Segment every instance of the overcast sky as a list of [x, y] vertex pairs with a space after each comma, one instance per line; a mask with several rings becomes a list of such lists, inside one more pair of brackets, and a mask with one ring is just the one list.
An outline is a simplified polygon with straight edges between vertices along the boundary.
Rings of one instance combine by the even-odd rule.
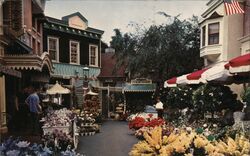
[[132, 23], [142, 24], [148, 27], [149, 25], [156, 24], [160, 24], [166, 21], [166, 18], [163, 16], [156, 13], [159, 12], [164, 12], [170, 15], [176, 15], [181, 14], [181, 19], [192, 17], [190, 16], [195, 15], [200, 16], [202, 12], [206, 9], [206, 4], [209, 0], [50, 0], [46, 2], [45, 15], [60, 19], [63, 16], [79, 11], [88, 21], [89, 26], [95, 28], [100, 29], [105, 31], [102, 40], [109, 44], [111, 37], [114, 33], [113, 34], [113, 29], [118, 28], [123, 32], [130, 32], [134, 30], [129, 24]]

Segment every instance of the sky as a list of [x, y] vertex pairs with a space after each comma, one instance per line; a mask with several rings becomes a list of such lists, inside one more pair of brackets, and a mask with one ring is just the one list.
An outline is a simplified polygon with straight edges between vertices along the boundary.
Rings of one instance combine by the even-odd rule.
[[88, 26], [94, 28], [99, 29], [105, 31], [101, 39], [108, 44], [109, 44], [114, 33], [113, 29], [118, 28], [124, 33], [128, 32], [132, 32], [136, 29], [130, 24], [134, 23], [148, 27], [153, 24], [160, 24], [165, 23], [167, 19], [163, 16], [157, 13], [160, 12], [165, 12], [165, 13], [173, 16], [181, 14], [180, 19], [186, 19], [192, 17], [192, 15], [200, 16], [204, 12], [206, 8], [206, 3], [210, 0], [47, 0], [45, 8], [45, 15], [48, 16], [60, 19], [64, 16], [71, 14], [75, 12], [80, 12], [88, 21]]

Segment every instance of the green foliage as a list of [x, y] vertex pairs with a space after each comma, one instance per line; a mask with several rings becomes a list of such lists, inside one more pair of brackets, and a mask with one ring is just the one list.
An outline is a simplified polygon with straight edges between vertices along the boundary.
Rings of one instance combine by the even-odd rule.
[[190, 108], [194, 107], [193, 106], [192, 98], [193, 94], [193, 89], [191, 87], [185, 86], [181, 86], [183, 87], [177, 87], [171, 88], [167, 94], [166, 103], [167, 107], [183, 109], [187, 107]]
[[250, 87], [248, 88], [247, 88], [244, 94], [242, 99], [243, 99], [244, 102], [246, 102], [247, 106], [250, 106]]
[[123, 34], [117, 29], [115, 29], [115, 34], [112, 38], [111, 47], [116, 48], [117, 68], [122, 65], [126, 64], [127, 68], [130, 72], [132, 77], [149, 77], [162, 82], [168, 78], [186, 73], [191, 72], [195, 69], [201, 68], [203, 62], [200, 58], [199, 53], [199, 38], [200, 32], [198, 24], [198, 18], [195, 16], [188, 20], [180, 20], [178, 16], [174, 17], [165, 16], [167, 19], [166, 23], [159, 25], [153, 25], [148, 28], [141, 26], [136, 26], [136, 32], [129, 34], [127, 33]]
[[227, 108], [233, 111], [238, 110], [240, 110], [242, 106], [236, 98], [237, 96], [234, 94], [232, 92], [229, 87], [220, 85], [211, 85], [207, 84], [199, 87], [194, 93], [193, 99], [194, 103], [194, 107], [198, 112], [202, 113], [209, 112], [213, 113], [217, 111], [220, 111]]

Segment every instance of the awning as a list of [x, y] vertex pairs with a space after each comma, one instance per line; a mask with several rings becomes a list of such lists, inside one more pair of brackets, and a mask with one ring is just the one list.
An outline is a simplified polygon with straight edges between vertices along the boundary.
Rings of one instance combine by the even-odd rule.
[[188, 84], [187, 75], [188, 74], [177, 77], [176, 83], [179, 85]]
[[6, 74], [9, 75], [16, 77], [21, 78], [22, 74], [21, 76], [21, 72], [18, 71], [7, 67], [5, 66], [0, 65], [0, 73]]
[[250, 53], [243, 55], [235, 58], [229, 61], [229, 64], [224, 67], [227, 67], [228, 68], [230, 73], [240, 73], [249, 72], [250, 70]]
[[225, 69], [225, 65], [228, 63], [222, 62], [220, 63], [219, 63], [208, 69], [202, 74], [201, 73], [201, 77], [202, 81], [216, 81], [223, 82], [227, 81], [228, 77], [231, 76], [231, 75], [227, 69]]
[[128, 84], [124, 87], [123, 92], [154, 92], [156, 89], [156, 85], [154, 84]]
[[173, 78], [172, 78], [164, 82], [164, 88], [171, 87], [175, 87], [178, 85], [176, 84], [177, 78], [175, 77]]
[[201, 75], [207, 70], [210, 68], [207, 68], [193, 72], [192, 73], [187, 75], [188, 84], [193, 84], [206, 83], [206, 80], [205, 82], [202, 78], [201, 80]]

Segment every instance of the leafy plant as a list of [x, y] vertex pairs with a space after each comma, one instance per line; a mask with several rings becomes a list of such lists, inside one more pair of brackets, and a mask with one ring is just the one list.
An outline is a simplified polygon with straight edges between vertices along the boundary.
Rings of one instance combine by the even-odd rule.
[[242, 106], [242, 104], [235, 98], [238, 97], [234, 94], [232, 92], [229, 87], [220, 85], [213, 85], [208, 84], [200, 86], [196, 91], [194, 91], [193, 99], [194, 103], [194, 107], [199, 114], [203, 117], [203, 116], [205, 112], [211, 112], [213, 117], [214, 112], [219, 112], [224, 109], [229, 109], [233, 111], [240, 110]]

